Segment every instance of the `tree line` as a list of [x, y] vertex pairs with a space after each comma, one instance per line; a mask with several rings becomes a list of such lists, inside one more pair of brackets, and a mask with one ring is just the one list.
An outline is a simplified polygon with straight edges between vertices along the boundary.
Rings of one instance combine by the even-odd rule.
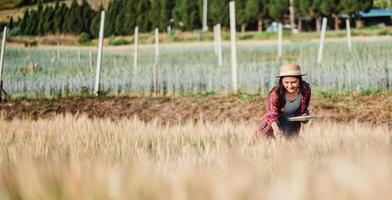
[[[106, 9], [105, 22], [105, 36], [118, 35], [129, 35], [133, 34], [134, 27], [138, 26], [140, 32], [148, 32], [158, 28], [163, 31], [169, 26], [182, 31], [192, 31], [196, 29], [201, 29], [202, 24], [203, 0], [112, 0]], [[73, 0], [69, 7], [57, 0], [54, 6], [44, 7], [41, 0], [39, 0], [37, 10], [26, 10], [22, 18], [17, 20], [17, 24], [13, 26], [18, 28], [18, 35], [35, 35], [58, 34], [64, 33], [80, 35], [78, 34], [85, 33], [92, 37], [98, 37], [100, 18], [100, 10], [104, 9], [102, 6], [96, 10], [92, 9], [87, 0], [82, 0], [80, 4], [75, 0]], [[317, 28], [320, 27], [320, 18], [324, 16], [335, 19], [335, 28], [339, 27], [339, 15], [343, 13], [348, 14], [355, 18], [358, 16], [359, 11], [367, 11], [373, 7], [373, 0], [293, 0], [293, 4], [298, 23], [314, 20]], [[262, 30], [270, 21], [289, 22], [289, 12], [290, 0], [235, 0], [236, 4], [236, 21], [243, 31], [248, 28]], [[230, 0], [208, 0], [208, 24], [210, 27], [215, 24], [219, 23], [224, 27], [229, 27], [229, 4]]]

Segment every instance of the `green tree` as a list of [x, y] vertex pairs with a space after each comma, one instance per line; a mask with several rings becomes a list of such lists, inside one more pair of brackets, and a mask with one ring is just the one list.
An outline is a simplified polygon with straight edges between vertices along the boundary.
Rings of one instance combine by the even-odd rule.
[[113, 1], [110, 1], [108, 6], [105, 18], [105, 36], [117, 35], [116, 34], [115, 28], [116, 26], [116, 19], [117, 17], [124, 5], [124, 1], [122, 0], [117, 0]]
[[246, 0], [245, 5], [245, 18], [248, 23], [253, 23], [257, 21], [258, 27], [258, 31], [262, 31], [262, 26], [263, 20], [267, 19], [268, 17], [268, 9], [267, 11], [268, 5], [268, 1], [266, 0]]
[[208, 18], [209, 24], [215, 24], [213, 25], [220, 23], [222, 26], [227, 27], [229, 26], [229, 0], [209, 0], [208, 11]]
[[339, 30], [339, 26], [340, 22], [339, 15], [340, 15], [342, 11], [341, 0], [331, 0], [332, 2], [332, 11], [331, 11], [333, 19], [334, 19], [334, 24], [335, 30]]
[[81, 5], [81, 9], [82, 23], [82, 32], [90, 33], [90, 25], [95, 14], [94, 10], [92, 9], [90, 5], [87, 1], [88, 0], [83, 0]]
[[23, 17], [19, 25], [20, 30], [20, 34], [23, 35], [27, 34], [26, 33], [27, 27], [27, 24], [28, 26], [27, 21], [29, 17], [30, 13], [28, 9], [27, 8], [24, 12]]
[[55, 10], [51, 7], [46, 7], [43, 16], [43, 21], [44, 19], [43, 26], [43, 33], [45, 34], [54, 33], [54, 20], [53, 22], [54, 14]]
[[98, 38], [99, 36], [101, 15], [101, 12], [103, 9], [102, 5], [101, 5], [98, 12], [95, 15], [92, 20], [90, 27], [90, 33], [94, 38]]
[[9, 20], [9, 22], [7, 26], [9, 29], [13, 29], [14, 25], [14, 21], [12, 15]]
[[135, 9], [137, 14], [136, 17], [136, 26], [138, 26], [140, 32], [146, 32], [151, 30], [149, 17], [149, 13], [146, 11], [149, 11], [151, 7], [150, 0], [137, 0], [136, 3], [136, 9]]
[[358, 17], [360, 11], [364, 11], [365, 12], [370, 10], [373, 6], [373, 0], [341, 0], [341, 5], [342, 11], [351, 15], [356, 19], [356, 27], [358, 28], [362, 26], [362, 24]]
[[236, 0], [235, 3], [236, 19], [236, 23], [241, 25], [241, 32], [245, 32], [246, 27], [249, 20], [247, 16], [246, 9], [245, 10], [246, 2], [249, 0]]
[[159, 28], [160, 20], [160, 12], [162, 8], [161, 1], [159, 0], [151, 0], [151, 8], [149, 12], [149, 18], [152, 29]]
[[44, 14], [43, 4], [42, 0], [38, 0], [38, 8], [36, 12], [37, 12], [37, 26], [34, 32], [34, 35], [43, 35], [44, 33], [44, 16], [45, 12]]
[[78, 34], [78, 35], [82, 32], [83, 20], [81, 14], [81, 10], [77, 2], [77, 0], [73, 0], [69, 9], [66, 16], [64, 23], [63, 30], [65, 33], [69, 33]]
[[375, 7], [383, 9], [392, 9], [392, 1], [390, 0], [374, 0], [374, 7]]
[[118, 14], [115, 21], [115, 34], [118, 35], [125, 35], [127, 32], [126, 28], [131, 28], [127, 26], [124, 23], [125, 16], [126, 10], [124, 9], [122, 9]]
[[27, 21], [26, 25], [27, 24], [25, 32], [26, 35], [36, 35], [37, 33], [36, 34], [36, 29], [38, 22], [38, 15], [36, 11], [32, 11], [27, 20]]
[[172, 15], [171, 15], [174, 5], [174, 0], [160, 0], [161, 4], [161, 8], [159, 12], [160, 12], [159, 14], [160, 18], [159, 23], [159, 29], [164, 30], [167, 26], [171, 24]]
[[65, 4], [61, 4], [61, 7], [57, 2], [55, 6], [56, 9], [55, 10], [53, 21], [54, 24], [53, 25], [54, 33], [59, 34], [64, 32], [63, 26], [66, 14], [68, 13], [68, 8]]
[[286, 0], [272, 0], [274, 1], [270, 1], [268, 5], [268, 12], [272, 19], [273, 19], [279, 22], [283, 22], [284, 14], [287, 13], [288, 9], [288, 1]]
[[137, 0], [127, 0], [125, 6], [124, 11], [125, 9], [124, 23], [123, 21], [124, 26], [124, 30], [125, 34], [129, 34], [127, 35], [133, 34], [134, 27], [136, 26], [136, 5]]
[[200, 8], [198, 2], [193, 0], [177, 0], [173, 11], [173, 16], [177, 26], [183, 30], [189, 30], [189, 31], [193, 30], [197, 28], [201, 28], [201, 17]]

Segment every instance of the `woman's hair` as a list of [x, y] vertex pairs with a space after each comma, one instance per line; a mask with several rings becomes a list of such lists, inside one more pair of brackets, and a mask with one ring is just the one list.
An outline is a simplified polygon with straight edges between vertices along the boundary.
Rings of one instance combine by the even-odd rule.
[[[278, 108], [280, 111], [283, 106], [285, 98], [285, 90], [283, 83], [283, 78], [285, 77], [280, 77], [278, 82], [276, 86], [275, 87], [278, 93], [279, 98], [278, 101]], [[300, 93], [302, 88], [303, 83], [302, 76], [295, 76], [299, 81], [299, 85]]]

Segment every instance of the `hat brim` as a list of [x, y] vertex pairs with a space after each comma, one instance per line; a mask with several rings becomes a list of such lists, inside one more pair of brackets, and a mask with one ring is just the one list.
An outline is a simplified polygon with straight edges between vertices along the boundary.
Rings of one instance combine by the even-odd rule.
[[285, 77], [290, 77], [303, 76], [308, 75], [306, 74], [300, 74], [298, 75], [280, 75], [276, 76], [276, 78]]

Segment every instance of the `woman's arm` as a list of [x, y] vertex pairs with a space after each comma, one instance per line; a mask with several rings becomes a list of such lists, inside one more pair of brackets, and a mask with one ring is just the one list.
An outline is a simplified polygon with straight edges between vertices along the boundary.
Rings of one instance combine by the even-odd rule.
[[266, 111], [261, 122], [258, 127], [257, 131], [257, 135], [263, 135], [265, 136], [273, 134], [273, 132], [277, 132], [279, 131], [278, 122], [278, 97], [279, 99], [277, 92], [275, 88], [273, 88], [268, 95], [267, 100]]
[[278, 121], [278, 117], [279, 113], [278, 111], [279, 97], [277, 92], [275, 88], [269, 93], [266, 107], [266, 112], [264, 116], [271, 126], [273, 122], [277, 123]]

